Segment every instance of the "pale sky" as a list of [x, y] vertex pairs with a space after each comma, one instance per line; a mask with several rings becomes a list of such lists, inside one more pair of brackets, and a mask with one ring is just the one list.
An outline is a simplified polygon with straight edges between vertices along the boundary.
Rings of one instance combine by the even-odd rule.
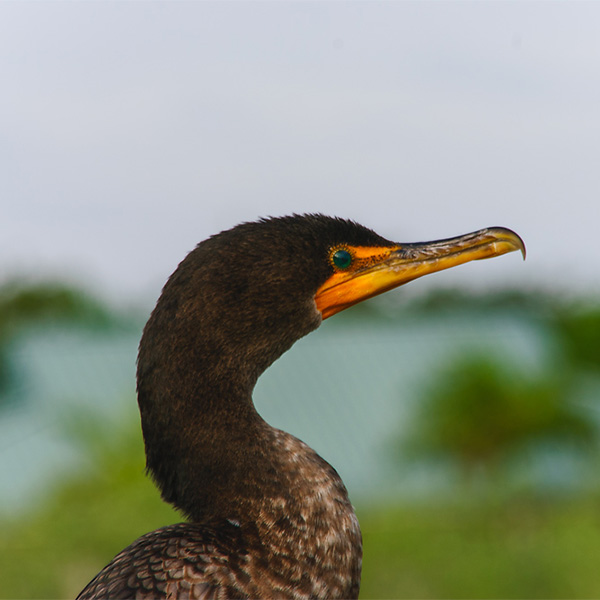
[[129, 300], [155, 295], [168, 275], [195, 244], [212, 233], [261, 216], [316, 212], [352, 218], [399, 242], [412, 242], [456, 235], [487, 226], [509, 226], [522, 235], [529, 250], [525, 264], [515, 254], [436, 275], [435, 284], [501, 285], [542, 284], [549, 290], [573, 287], [586, 293], [600, 292], [600, 244], [596, 243], [600, 206], [600, 2], [213, 2], [0, 2], [0, 280], [21, 273], [69, 274], [114, 297]]

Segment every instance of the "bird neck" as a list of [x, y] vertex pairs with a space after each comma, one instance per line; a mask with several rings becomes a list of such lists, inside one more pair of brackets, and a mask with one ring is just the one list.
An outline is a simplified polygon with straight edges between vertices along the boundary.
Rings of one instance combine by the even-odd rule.
[[258, 414], [253, 405], [250, 391], [224, 384], [219, 388], [218, 399], [201, 395], [216, 384], [210, 379], [198, 382], [197, 374], [192, 376], [181, 374], [177, 388], [187, 399], [188, 394], [180, 391], [195, 385], [198, 395], [195, 402], [187, 404], [178, 397], [170, 397], [172, 386], [164, 385], [159, 393], [162, 402], [168, 401], [173, 409], [169, 411], [169, 421], [150, 417], [146, 410], [158, 400], [146, 398], [144, 379], [140, 379], [139, 390], [148, 465], [163, 494], [163, 498], [184, 512], [192, 521], [216, 525], [226, 522], [238, 524], [251, 539], [260, 540], [259, 546], [285, 553], [301, 544], [313, 556], [322, 556], [319, 563], [333, 569], [332, 561], [348, 561], [346, 571], [356, 572], [361, 543], [360, 530], [345, 487], [336, 471], [312, 449], [293, 436], [270, 426]]
[[[290, 333], [279, 345], [265, 344], [263, 337], [248, 344], [249, 336], [240, 340], [210, 324], [185, 319], [186, 311], [174, 302], [170, 306], [163, 298], [148, 323], [142, 337], [138, 361], [138, 395], [148, 467], [166, 501], [172, 503], [193, 521], [209, 527], [239, 527], [245, 539], [256, 549], [257, 566], [273, 564], [273, 553], [282, 556], [274, 562], [288, 565], [285, 580], [316, 570], [317, 574], [312, 584], [323, 588], [309, 590], [308, 596], [324, 595], [324, 590], [338, 590], [337, 597], [356, 597], [360, 573], [361, 540], [359, 527], [343, 483], [334, 469], [307, 446], [292, 436], [270, 426], [257, 414], [252, 399], [252, 392], [259, 374], [302, 334], [317, 326], [320, 320], [307, 320], [303, 330]], [[302, 558], [309, 562], [288, 561], [302, 547]]]
[[180, 266], [166, 286], [144, 330], [138, 356], [138, 398], [147, 457], [147, 467], [161, 491], [164, 500], [173, 504], [195, 521], [225, 515], [236, 520], [248, 502], [255, 506], [256, 500], [266, 494], [277, 495], [281, 481], [273, 475], [273, 469], [279, 468], [270, 428], [257, 413], [252, 402], [252, 392], [259, 375], [300, 337], [320, 325], [320, 315], [313, 306], [303, 319], [258, 319], [243, 315], [230, 306], [225, 312], [230, 318], [224, 317], [221, 310], [228, 302], [215, 300], [216, 293], [205, 280], [191, 286], [186, 269]]
[[147, 467], [161, 491], [164, 500], [172, 504], [193, 520], [198, 521], [215, 518], [226, 514], [236, 518], [232, 508], [239, 498], [254, 496], [253, 485], [245, 476], [248, 464], [263, 452], [263, 430], [265, 425], [252, 404], [250, 382], [209, 367], [200, 369], [190, 367], [198, 363], [188, 354], [185, 363], [175, 360], [147, 362], [141, 350], [138, 365], [138, 398], [146, 451]]

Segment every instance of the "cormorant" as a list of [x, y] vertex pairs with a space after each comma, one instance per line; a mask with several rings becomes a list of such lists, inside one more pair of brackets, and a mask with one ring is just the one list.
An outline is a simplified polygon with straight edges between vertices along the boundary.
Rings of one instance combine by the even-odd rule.
[[169, 279], [143, 332], [138, 355], [137, 390], [148, 468], [163, 497], [186, 515], [190, 521], [164, 527], [139, 538], [115, 557], [82, 591], [78, 598], [358, 598], [363, 548], [360, 529], [346, 490], [336, 470], [300, 440], [267, 424], [254, 409], [252, 391], [259, 375], [300, 338], [317, 328], [321, 321], [350, 306], [426, 274], [471, 261], [525, 249], [521, 237], [506, 228], [489, 228], [459, 237], [424, 243], [395, 243], [354, 222], [320, 215], [297, 215], [241, 224], [201, 242], [180, 264]]

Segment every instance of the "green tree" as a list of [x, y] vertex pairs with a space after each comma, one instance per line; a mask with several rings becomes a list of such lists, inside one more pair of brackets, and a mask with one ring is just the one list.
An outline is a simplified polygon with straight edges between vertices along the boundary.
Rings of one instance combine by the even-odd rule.
[[561, 346], [566, 358], [573, 367], [600, 372], [600, 306], [580, 310], [564, 311], [557, 315], [554, 326], [559, 338]]
[[491, 474], [506, 460], [537, 443], [546, 442], [584, 449], [591, 448], [597, 437], [597, 428], [569, 399], [571, 387], [569, 381], [559, 377], [526, 373], [496, 359], [480, 356], [466, 356], [459, 359], [433, 380], [420, 399], [404, 449], [412, 458], [450, 459], [458, 463], [467, 476], [476, 471]]
[[105, 306], [84, 292], [72, 286], [58, 282], [46, 282], [28, 283], [16, 281], [3, 284], [0, 288], [0, 395], [10, 388], [15, 376], [14, 368], [11, 363], [9, 350], [11, 342], [24, 331], [33, 326], [56, 324], [78, 325], [87, 327], [104, 328], [114, 324], [118, 321]]

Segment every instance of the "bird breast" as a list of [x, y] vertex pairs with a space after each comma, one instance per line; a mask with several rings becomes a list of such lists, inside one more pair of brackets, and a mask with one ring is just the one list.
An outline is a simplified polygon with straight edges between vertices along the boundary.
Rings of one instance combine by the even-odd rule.
[[268, 561], [261, 560], [260, 552], [249, 559], [257, 565], [248, 565], [249, 572], [257, 569], [255, 581], [259, 581], [268, 574], [260, 572], [260, 565], [268, 562], [271, 582], [273, 574], [277, 574], [275, 583], [281, 587], [270, 592], [283, 597], [306, 598], [350, 598], [358, 596], [362, 556], [362, 542], [360, 528], [345, 487], [336, 471], [312, 449], [296, 438], [280, 430], [273, 430], [276, 454], [281, 460], [279, 476], [286, 479], [285, 494], [263, 498], [256, 521], [259, 537], [268, 556]]

